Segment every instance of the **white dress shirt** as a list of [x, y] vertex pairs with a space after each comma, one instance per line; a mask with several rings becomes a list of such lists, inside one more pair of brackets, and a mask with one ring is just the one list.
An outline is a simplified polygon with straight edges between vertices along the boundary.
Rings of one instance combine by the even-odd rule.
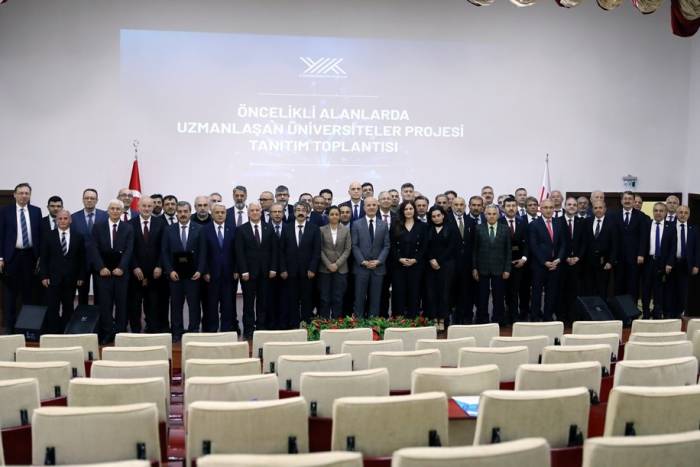
[[677, 237], [676, 257], [681, 259], [681, 226], [684, 226], [686, 241], [686, 253], [687, 255], [688, 228], [688, 224], [686, 223], [676, 222]]
[[295, 228], [295, 234], [297, 245], [298, 246], [299, 246], [301, 238], [300, 237], [299, 227], [301, 227], [301, 234], [302, 236], [305, 229], [306, 222], [305, 222], [301, 224], [295, 222], [294, 230]]
[[592, 231], [595, 237], [595, 232], [597, 228], [598, 223], [600, 220], [600, 228], [601, 232], [604, 224], [605, 218], [606, 217], [597, 218], [594, 217], [592, 225]]
[[109, 220], [108, 224], [109, 226], [110, 244], [113, 249], [114, 247], [114, 242], [113, 233], [114, 225], [118, 226], [117, 227], [117, 232], [119, 229], [119, 225], [121, 221], [114, 222], [110, 220]]
[[142, 233], [144, 232], [145, 224], [143, 223], [148, 222], [148, 226], [149, 232], [149, 234], [152, 228], [152, 220], [150, 217], [147, 219], [146, 219], [141, 216], [139, 216]]
[[20, 215], [20, 209], [24, 209], [24, 213], [25, 217], [28, 235], [28, 244], [27, 248], [29, 248], [33, 245], [32, 238], [31, 222], [29, 212], [28, 205], [23, 208], [16, 203], [16, 215], [17, 231], [16, 248], [20, 249], [24, 248], [22, 236], [21, 220]]
[[379, 213], [383, 222], [389, 227], [391, 223], [391, 211], [387, 211], [386, 213], [380, 210]]
[[332, 238], [332, 242], [335, 247], [337, 240], [338, 230], [336, 227], [335, 229], [331, 227], [330, 226], [330, 230]]
[[[656, 244], [655, 246], [656, 239], [656, 233], [657, 221], [652, 220], [650, 232], [650, 243], [649, 256], [655, 256], [657, 252], [656, 251]], [[664, 228], [665, 221], [663, 220], [659, 222], [659, 244], [661, 244], [663, 240]]]

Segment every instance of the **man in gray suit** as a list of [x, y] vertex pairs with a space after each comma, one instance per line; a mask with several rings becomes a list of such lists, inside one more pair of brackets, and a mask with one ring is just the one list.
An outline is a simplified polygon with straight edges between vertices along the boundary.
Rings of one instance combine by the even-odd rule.
[[364, 315], [365, 304], [369, 291], [369, 316], [376, 316], [379, 311], [382, 282], [386, 271], [386, 260], [390, 249], [389, 227], [377, 217], [378, 201], [372, 196], [364, 199], [365, 216], [352, 223], [351, 231], [352, 251], [354, 259], [355, 291], [354, 314], [359, 317]]
[[498, 323], [504, 318], [504, 302], [505, 280], [509, 279], [511, 268], [511, 241], [510, 232], [505, 224], [499, 224], [500, 211], [496, 205], [490, 204], [485, 211], [486, 223], [477, 226], [474, 238], [473, 255], [473, 277], [479, 284], [478, 322], [483, 323], [488, 322], [488, 305], [490, 293], [492, 294], [493, 302], [493, 313], [491, 322]]

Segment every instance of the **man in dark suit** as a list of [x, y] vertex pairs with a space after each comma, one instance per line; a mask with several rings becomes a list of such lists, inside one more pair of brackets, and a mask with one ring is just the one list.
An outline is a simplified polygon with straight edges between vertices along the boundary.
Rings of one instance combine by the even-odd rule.
[[88, 188], [83, 191], [82, 200], [85, 209], [73, 213], [71, 217], [72, 218], [71, 227], [81, 234], [85, 240], [86, 262], [86, 278], [82, 285], [78, 287], [78, 303], [82, 305], [88, 304], [89, 300], [90, 282], [91, 276], [93, 283], [94, 303], [98, 302], [97, 289], [97, 276], [95, 268], [90, 262], [90, 255], [88, 254], [92, 240], [92, 232], [95, 224], [103, 222], [107, 222], [108, 218], [107, 212], [96, 208], [98, 200], [98, 192], [92, 188]]
[[124, 206], [121, 218], [122, 221], [127, 222], [138, 215], [138, 211], [131, 208], [133, 200], [133, 193], [131, 189], [127, 188], [121, 188], [118, 193], [117, 199], [118, 199], [122, 202]]
[[194, 203], [195, 213], [191, 217], [191, 221], [201, 225], [205, 225], [211, 223], [212, 219], [209, 211], [210, 209], [210, 202], [208, 196], [201, 195], [196, 197]]
[[529, 255], [527, 241], [527, 221], [518, 216], [518, 207], [517, 200], [513, 197], [507, 197], [504, 201], [504, 207], [505, 215], [500, 220], [508, 230], [510, 236], [511, 248], [510, 260], [511, 262], [511, 270], [509, 279], [505, 282], [506, 292], [506, 313], [503, 320], [504, 324], [508, 325], [518, 320], [523, 320], [528, 317], [519, 316], [519, 297], [521, 284], [523, 273], [527, 267], [528, 255]]
[[249, 221], [237, 229], [235, 239], [235, 252], [236, 264], [243, 291], [243, 331], [245, 339], [251, 339], [255, 329], [266, 329], [266, 303], [269, 293], [269, 280], [277, 276], [277, 243], [272, 226], [261, 221], [262, 211], [259, 203], [249, 203], [248, 208]]
[[279, 203], [283, 205], [284, 222], [289, 223], [294, 221], [294, 210], [293, 206], [289, 204], [289, 200], [290, 196], [289, 189], [284, 185], [279, 185], [275, 190], [275, 202]]
[[236, 330], [240, 334], [234, 303], [236, 292], [233, 288], [235, 267], [234, 257], [235, 225], [226, 223], [226, 207], [220, 203], [215, 203], [211, 209], [211, 216], [213, 221], [205, 226], [203, 234], [207, 244], [207, 274], [204, 275], [204, 279], [207, 284], [208, 306], [204, 313], [203, 331], [208, 332], [216, 332], [220, 330], [224, 332]]
[[15, 203], [5, 207], [0, 212], [0, 274], [5, 275], [4, 300], [5, 326], [9, 333], [13, 331], [16, 319], [17, 299], [22, 304], [30, 304], [32, 300], [32, 287], [38, 259], [40, 254], [41, 236], [41, 209], [30, 204], [31, 192], [31, 186], [27, 183], [20, 183], [15, 188], [14, 193]]
[[612, 215], [617, 228], [615, 230], [618, 236], [617, 242], [620, 247], [618, 262], [615, 272], [615, 295], [630, 295], [636, 300], [639, 296], [639, 288], [640, 270], [648, 254], [648, 242], [645, 217], [642, 213], [634, 208], [634, 193], [627, 191], [622, 194], [622, 210]]
[[606, 207], [604, 201], [594, 201], [592, 207], [593, 215], [586, 218], [583, 228], [586, 238], [587, 247], [585, 251], [584, 274], [584, 295], [596, 295], [604, 299], [607, 298], [610, 275], [615, 269], [618, 263], [618, 252], [619, 248], [618, 241], [619, 236], [616, 230], [619, 226], [606, 213]]
[[463, 197], [455, 197], [452, 201], [452, 208], [450, 213], [446, 214], [445, 222], [453, 225], [460, 235], [459, 249], [455, 267], [455, 276], [450, 296], [452, 304], [450, 308], [454, 309], [453, 324], [471, 324], [473, 320], [474, 297], [472, 293], [474, 285], [472, 262], [472, 248], [475, 225], [467, 219], [465, 212], [466, 208], [466, 203]]
[[[392, 210], [392, 194], [388, 191], [381, 191], [378, 197], [379, 209], [376, 216], [385, 223], [390, 232], [393, 224], [398, 221], [398, 213]], [[386, 273], [383, 280], [380, 303], [379, 315], [383, 317], [388, 317], [389, 313], [389, 305], [391, 301], [391, 294], [390, 289], [392, 281], [392, 263], [390, 260], [386, 266]]]
[[162, 245], [161, 263], [164, 271], [170, 282], [171, 308], [171, 326], [174, 342], [180, 341], [184, 332], [183, 319], [184, 304], [186, 299], [189, 311], [189, 319], [188, 332], [199, 332], [201, 320], [200, 285], [200, 277], [206, 273], [206, 243], [203, 233], [203, 227], [191, 221], [191, 206], [189, 202], [179, 201], [177, 205], [177, 213], [178, 223], [168, 227]]
[[700, 238], [696, 226], [687, 223], [690, 216], [689, 206], [681, 205], [676, 209], [676, 223], [675, 221], [677, 243], [676, 254], [676, 264], [672, 271], [668, 287], [666, 310], [669, 318], [679, 318], [687, 311], [688, 283], [689, 277], [697, 275], [700, 267]]
[[61, 197], [56, 195], [54, 195], [49, 198], [47, 205], [48, 214], [42, 218], [41, 226], [42, 232], [42, 236], [48, 233], [56, 228], [56, 217], [59, 211], [63, 210], [63, 201]]
[[661, 319], [664, 314], [665, 297], [668, 287], [668, 280], [676, 261], [676, 254], [677, 242], [675, 224], [666, 221], [667, 211], [665, 204], [658, 201], [653, 208], [653, 219], [647, 224], [643, 235], [647, 242], [645, 250], [647, 254], [644, 263], [642, 294], [643, 319], [648, 319], [652, 317], [651, 304], [652, 297], [654, 302], [653, 319]]
[[477, 321], [481, 323], [488, 323], [488, 306], [490, 294], [493, 298], [493, 314], [490, 322], [503, 324], [504, 310], [504, 300], [505, 282], [510, 278], [511, 264], [511, 237], [508, 228], [504, 225], [499, 223], [500, 212], [497, 205], [488, 205], [485, 211], [486, 222], [477, 227], [474, 235], [473, 262], [473, 277], [479, 284], [479, 300]]
[[227, 223], [232, 224], [236, 227], [239, 227], [248, 221], [248, 215], [246, 206], [247, 196], [247, 187], [240, 185], [238, 185], [233, 188], [233, 193], [234, 205], [227, 209]]
[[364, 208], [365, 201], [362, 197], [363, 193], [361, 182], [353, 181], [349, 186], [348, 192], [351, 198], [338, 206], [346, 206], [350, 207], [352, 214], [352, 218], [351, 223], [365, 216], [365, 206]]
[[665, 217], [666, 222], [671, 223], [675, 223], [677, 218], [677, 210], [680, 204], [680, 201], [678, 197], [674, 195], [669, 195], [666, 199], [665, 203], [667, 210], [666, 219]]
[[288, 224], [288, 228], [284, 230], [282, 241], [282, 248], [279, 255], [279, 263], [280, 275], [283, 280], [284, 295], [287, 303], [288, 316], [280, 316], [281, 325], [286, 329], [298, 328], [300, 320], [309, 323], [313, 315], [313, 294], [321, 250], [320, 232], [318, 226], [305, 220], [310, 207], [304, 203], [298, 203], [294, 206], [295, 218], [295, 223]]
[[154, 205], [153, 199], [149, 197], [142, 197], [139, 201], [139, 216], [134, 217], [129, 222], [134, 232], [134, 248], [130, 272], [128, 305], [130, 326], [132, 332], [141, 332], [141, 325], [142, 309], [145, 319], [146, 333], [162, 332], [166, 327], [158, 318], [158, 301], [163, 279], [160, 261], [163, 235], [167, 227], [165, 221], [160, 217], [151, 216]]
[[380, 306], [381, 290], [383, 278], [386, 272], [386, 264], [390, 246], [389, 229], [377, 216], [378, 202], [375, 198], [369, 197], [364, 200], [365, 216], [351, 225], [352, 252], [354, 259], [355, 285], [355, 295], [354, 312], [357, 317], [364, 316], [365, 304], [369, 300], [369, 316], [378, 316]]
[[[266, 328], [273, 330], [282, 330], [286, 329], [286, 320], [283, 324], [281, 317], [288, 316], [289, 302], [285, 299], [283, 287], [285, 282], [278, 273], [274, 278], [270, 278], [268, 286], [269, 293], [266, 302], [267, 308], [265, 312], [266, 322]], [[289, 229], [294, 224], [284, 223], [284, 206], [280, 203], [273, 203], [270, 209], [270, 220], [269, 224], [273, 231], [276, 244], [275, 248], [279, 256], [281, 253], [285, 230]]]
[[125, 332], [127, 323], [127, 302], [128, 276], [132, 259], [134, 235], [132, 226], [121, 220], [123, 213], [123, 203], [117, 198], [108, 203], [108, 221], [96, 224], [93, 229], [93, 240], [90, 246], [91, 263], [95, 266], [98, 273], [97, 286], [99, 298], [100, 320], [100, 340], [104, 345], [113, 342], [115, 332]]
[[584, 220], [578, 216], [578, 203], [574, 197], [568, 197], [564, 204], [564, 215], [560, 219], [566, 234], [566, 240], [567, 248], [565, 261], [561, 266], [561, 277], [559, 303], [557, 310], [557, 318], [562, 321], [568, 326], [575, 320], [576, 306], [576, 297], [581, 294], [582, 266], [586, 248], [586, 236], [583, 228]]
[[[552, 200], [546, 199], [540, 205], [542, 216], [530, 224], [528, 231], [528, 243], [532, 260], [531, 264], [532, 272], [532, 301], [531, 320], [538, 320], [551, 321], [557, 304], [558, 290], [560, 279], [561, 263], [566, 259], [566, 234], [561, 224], [552, 217], [554, 206]], [[545, 294], [544, 310], [542, 308], [542, 295], [543, 289]]]
[[56, 213], [56, 229], [48, 232], [42, 238], [40, 262], [40, 276], [42, 284], [47, 290], [47, 330], [51, 333], [62, 333], [74, 310], [74, 300], [77, 287], [81, 285], [85, 278], [86, 268], [86, 260], [85, 241], [77, 230], [71, 227], [71, 217], [69, 211], [61, 210]]
[[326, 212], [326, 199], [322, 196], [318, 195], [313, 198], [313, 209], [310, 213], [309, 217], [309, 221], [314, 224], [320, 227], [327, 224], [328, 220]]
[[[520, 314], [521, 320], [525, 321], [530, 318], [531, 304], [532, 269], [532, 255], [529, 256], [529, 264], [525, 267], [522, 275], [519, 300]], [[527, 241], [527, 235], [531, 224], [540, 217], [539, 206], [539, 202], [537, 198], [528, 195], [525, 203], [526, 213], [522, 218], [525, 222], [527, 227], [526, 232], [526, 243]]]

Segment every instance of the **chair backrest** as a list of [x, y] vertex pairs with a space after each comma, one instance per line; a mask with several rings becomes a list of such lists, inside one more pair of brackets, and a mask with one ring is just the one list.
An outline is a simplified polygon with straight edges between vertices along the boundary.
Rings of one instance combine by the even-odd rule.
[[170, 373], [169, 362], [165, 360], [136, 362], [124, 361], [110, 361], [102, 360], [93, 363], [91, 374], [91, 378], [109, 378], [113, 379], [128, 378], [142, 378], [159, 377], [163, 379], [168, 395], [170, 394]]
[[404, 447], [416, 447], [447, 444], [448, 438], [447, 397], [441, 391], [402, 396], [372, 397], [349, 397], [336, 399], [333, 409], [332, 450], [337, 451], [352, 450], [360, 452], [367, 457], [391, 456], [394, 451]]
[[395, 452], [392, 459], [392, 467], [422, 467], [426, 466], [447, 467], [463, 467], [467, 466], [480, 467], [550, 467], [550, 448], [546, 440], [542, 438], [526, 438], [524, 439], [490, 445], [430, 448], [404, 448]]
[[145, 346], [147, 347], [164, 345], [168, 350], [169, 359], [172, 360], [172, 335], [168, 333], [140, 334], [142, 333], [117, 333], [115, 336], [115, 340], [114, 345], [118, 347], [134, 347]]
[[300, 385], [300, 377], [305, 372], [335, 372], [352, 371], [352, 363], [351, 354], [340, 354], [330, 355], [283, 355], [278, 358], [277, 375], [280, 388], [295, 391], [299, 391]]
[[675, 331], [671, 332], [644, 332], [634, 333], [630, 334], [628, 342], [673, 342], [687, 339], [686, 338], [686, 334], [680, 331]]
[[[185, 358], [185, 354], [184, 350], [189, 343], [200, 342], [207, 343], [233, 343], [238, 342], [238, 334], [232, 331], [230, 332], [209, 332], [189, 333], [183, 334], [181, 342], [181, 347], [183, 351], [181, 355], [181, 368], [184, 368]], [[242, 357], [249, 357], [249, 355], [247, 354]]]
[[22, 378], [20, 379], [4, 379], [0, 380], [0, 415], [0, 429], [29, 424], [34, 410], [40, 406], [39, 385], [38, 380], [34, 378]]
[[590, 398], [588, 390], [582, 387], [576, 388], [529, 391], [512, 391], [492, 390], [483, 392], [480, 398], [474, 444], [490, 444], [501, 441], [508, 441], [530, 437], [544, 437], [552, 448], [557, 448], [581, 444], [587, 434]]
[[595, 361], [600, 363], [601, 368], [605, 369], [605, 375], [611, 374], [611, 354], [609, 345], [605, 344], [594, 344], [592, 345], [579, 345], [549, 346], [545, 347], [542, 360], [542, 364], [558, 364]]
[[300, 393], [308, 405], [312, 416], [324, 417], [328, 418], [332, 417], [334, 400], [343, 397], [379, 396], [389, 396], [389, 374], [386, 368], [339, 372], [306, 372], [301, 375], [300, 382]]
[[333, 354], [342, 353], [342, 343], [349, 340], [356, 341], [369, 341], [373, 340], [373, 332], [371, 328], [351, 328], [349, 329], [325, 329], [320, 331], [320, 339], [326, 343], [326, 353]]
[[592, 335], [605, 334], [616, 334], [620, 342], [622, 341], [623, 323], [621, 320], [604, 320], [602, 321], [575, 321], [572, 325], [572, 334], [579, 335], [594, 334]]
[[696, 467], [700, 453], [700, 431], [695, 430], [690, 432], [671, 434], [642, 436], [604, 437], [592, 438], [585, 441], [583, 453], [583, 467], [621, 467], [654, 466]]
[[462, 337], [464, 338], [446, 339], [419, 339], [416, 343], [415, 350], [438, 349], [441, 355], [441, 365], [448, 367], [458, 367], [459, 351], [462, 347], [476, 347], [476, 340], [472, 337]]
[[201, 401], [218, 401], [225, 402], [263, 400], [278, 400], [279, 387], [275, 375], [271, 374], [225, 377], [190, 377], [185, 384], [185, 410], [194, 402]]
[[529, 362], [529, 350], [527, 346], [516, 346], [512, 347], [486, 347], [464, 348], [460, 349], [459, 367], [470, 367], [490, 364], [494, 364], [499, 368], [500, 378], [502, 382], [514, 381], [517, 369], [521, 364], [525, 364]]
[[278, 400], [238, 402], [221, 402], [201, 401], [190, 404], [187, 411], [187, 429], [186, 442], [187, 466], [191, 465], [191, 461], [205, 454], [230, 454], [234, 453], [265, 454], [304, 453], [308, 452], [308, 410], [302, 397], [296, 397]]
[[626, 344], [624, 358], [626, 360], [638, 360], [661, 359], [686, 357], [693, 356], [693, 343], [683, 339], [682, 341], [656, 342], [631, 341]]
[[698, 367], [698, 360], [694, 357], [684, 357], [675, 359], [651, 360], [624, 360], [617, 363], [614, 378], [613, 386], [678, 386], [693, 385], [697, 383]]
[[205, 359], [234, 359], [249, 358], [249, 347], [247, 341], [239, 342], [199, 342], [195, 341], [182, 345], [182, 361], [186, 363], [190, 358]]
[[46, 407], [35, 409], [32, 422], [32, 465], [42, 465], [81, 464], [136, 459], [142, 458], [155, 462], [160, 461], [160, 448], [158, 426], [158, 415], [156, 406], [153, 402], [127, 405], [92, 407]]
[[640, 333], [655, 333], [676, 332], [680, 332], [682, 327], [682, 319], [662, 319], [658, 320], [642, 319], [637, 319], [632, 322], [631, 330], [631, 334]]
[[72, 376], [71, 364], [66, 361], [53, 361], [49, 362], [0, 362], [0, 380], [14, 379], [33, 378], [37, 380], [39, 385], [39, 396], [42, 401], [56, 398], [66, 396], [68, 390], [69, 382]]
[[40, 347], [44, 348], [71, 347], [79, 346], [84, 350], [84, 361], [99, 360], [100, 358], [98, 339], [98, 335], [91, 333], [89, 334], [45, 334], [40, 336]]
[[601, 381], [601, 364], [596, 361], [585, 361], [584, 362], [553, 364], [531, 364], [521, 365], [517, 372], [515, 383], [515, 390], [539, 390], [584, 387], [590, 391], [592, 400], [599, 400]]
[[602, 344], [608, 345], [610, 348], [611, 360], [617, 360], [619, 348], [619, 339], [617, 335], [613, 333], [609, 333], [605, 334], [565, 334], [562, 338], [562, 346], [582, 346]]
[[134, 362], [143, 361], [154, 361], [161, 360], [168, 361], [169, 359], [168, 351], [166, 347], [161, 345], [162, 346], [144, 346], [128, 347], [124, 346], [116, 347], [104, 347], [102, 351], [102, 359], [109, 361], [130, 361]]
[[643, 387], [621, 386], [615, 387], [610, 393], [606, 415], [604, 436], [654, 435], [696, 430], [700, 425], [700, 384], [690, 386], [666, 387]]
[[427, 327], [403, 328], [390, 327], [385, 330], [383, 338], [386, 340], [400, 339], [403, 343], [403, 349], [409, 351], [416, 349], [416, 342], [420, 339], [437, 339], [437, 328], [434, 326], [425, 326]]
[[16, 349], [16, 362], [38, 362], [65, 361], [69, 362], [71, 366], [71, 373], [73, 377], [81, 377], [85, 376], [85, 368], [84, 353], [82, 347], [48, 348], [23, 347]]
[[412, 371], [418, 368], [439, 368], [441, 365], [441, 358], [440, 351], [436, 349], [429, 349], [425, 350], [404, 351], [388, 352], [374, 352], [369, 355], [369, 368], [387, 368], [389, 373], [390, 385], [390, 390], [398, 390], [409, 391], [411, 386]]
[[17, 348], [24, 347], [26, 346], [25, 336], [22, 334], [14, 334], [10, 335], [0, 335], [0, 361], [15, 361], [15, 353]]
[[548, 345], [554, 345], [560, 343], [564, 332], [564, 323], [561, 321], [553, 321], [549, 322], [517, 322], [513, 323], [512, 332], [512, 337], [518, 337], [547, 336], [549, 339]]
[[263, 359], [262, 349], [265, 343], [270, 342], [304, 342], [308, 340], [308, 332], [304, 329], [293, 329], [289, 330], [284, 330], [270, 331], [264, 330], [258, 331], [254, 331], [252, 345], [252, 357]]
[[696, 358], [700, 358], [700, 332], [695, 332], [691, 340], [691, 341], [693, 345], [693, 353]]
[[496, 323], [491, 323], [487, 324], [463, 325], [452, 325], [447, 328], [447, 338], [450, 339], [466, 337], [473, 337], [476, 342], [476, 346], [481, 347], [489, 347], [491, 339], [500, 335], [500, 326]]
[[325, 355], [326, 349], [325, 342], [320, 341], [286, 342], [278, 342], [280, 341], [266, 342], [263, 346], [263, 373], [275, 373], [277, 368], [277, 361], [280, 356], [285, 355]]
[[204, 467], [363, 467], [362, 455], [360, 453], [344, 452], [314, 452], [316, 453], [298, 454], [274, 454], [270, 455], [258, 454], [238, 454], [228, 455], [222, 454], [207, 455], [197, 460], [197, 465]]
[[214, 377], [221, 376], [240, 376], [261, 374], [261, 368], [260, 359], [256, 358], [245, 358], [243, 359], [217, 359], [213, 360], [207, 359], [188, 359], [185, 364], [183, 375], [186, 379], [191, 377], [202, 376]]
[[167, 422], [169, 402], [164, 381], [158, 377], [153, 378], [119, 379], [85, 378], [75, 378], [70, 382], [68, 394], [68, 405], [79, 407], [110, 406], [135, 404], [149, 402], [155, 404], [158, 412], [158, 418], [160, 422]]
[[689, 319], [686, 323], [686, 339], [692, 341], [696, 331], [700, 330], [700, 319], [696, 318], [692, 318], [694, 319]]
[[400, 351], [404, 350], [404, 342], [398, 339], [393, 340], [371, 341], [344, 341], [341, 348], [341, 353], [349, 353], [352, 358], [352, 366], [353, 370], [364, 370], [368, 369], [369, 357], [370, 353], [378, 351]]
[[448, 397], [459, 396], [478, 395], [486, 389], [499, 389], [500, 373], [498, 367], [492, 364], [473, 367], [453, 368], [419, 368], [414, 370], [412, 375], [411, 394], [427, 392], [444, 391]]
[[511, 337], [499, 337], [501, 336], [492, 338], [490, 345], [492, 347], [501, 347], [524, 346], [528, 347], [529, 353], [529, 363], [538, 363], [540, 362], [543, 350], [549, 343], [549, 336], [543, 336]]

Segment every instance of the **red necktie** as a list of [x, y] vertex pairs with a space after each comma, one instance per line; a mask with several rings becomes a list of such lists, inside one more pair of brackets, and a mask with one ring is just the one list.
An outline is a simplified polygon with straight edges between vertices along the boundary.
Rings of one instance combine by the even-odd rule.
[[573, 221], [572, 219], [568, 219], [568, 223], [570, 238], [573, 239]]
[[554, 242], [554, 235], [551, 223], [551, 219], [549, 219], [546, 221], [546, 225], [548, 233], [552, 242]]
[[515, 236], [515, 230], [514, 221], [515, 220], [511, 219], [508, 221], [510, 222], [511, 236], [511, 237]]

